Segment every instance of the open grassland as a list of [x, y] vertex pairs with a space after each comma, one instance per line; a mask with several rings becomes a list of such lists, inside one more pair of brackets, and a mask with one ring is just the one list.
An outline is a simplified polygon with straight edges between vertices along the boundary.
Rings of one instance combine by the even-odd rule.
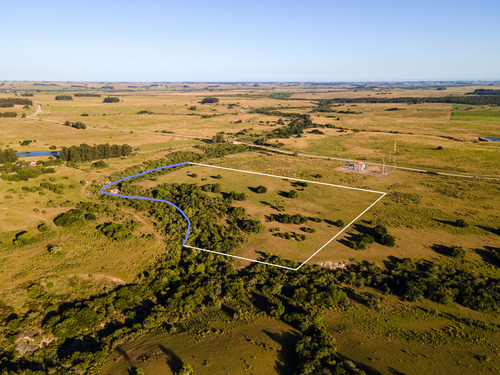
[[380, 308], [367, 306], [367, 299], [373, 294], [364, 287], [350, 293], [357, 302], [344, 311], [327, 311], [324, 318], [328, 330], [336, 340], [338, 349], [341, 354], [357, 362], [367, 373], [386, 374], [402, 373], [410, 375], [416, 375], [424, 373], [483, 374], [496, 374], [500, 369], [500, 361], [498, 357], [500, 333], [497, 327], [498, 317], [491, 314], [485, 315], [454, 306], [446, 306], [430, 302], [404, 303], [390, 296], [379, 296], [383, 301]]
[[453, 112], [452, 117], [453, 120], [476, 121], [500, 121], [500, 111], [496, 111], [476, 112], [468, 111], [466, 112]]
[[[486, 86], [453, 85], [440, 92], [432, 86], [408, 84], [373, 88], [345, 84], [331, 85], [281, 84], [150, 84], [118, 83], [110, 90], [105, 83], [82, 84], [96, 89], [102, 97], [75, 97], [73, 101], [55, 101], [55, 95], [87, 90], [68, 83], [38, 87], [28, 81], [0, 84], [1, 97], [16, 97], [12, 90], [34, 91], [33, 106], [0, 109], [18, 113], [18, 118], [0, 118], [0, 149], [8, 147], [21, 151], [46, 151], [81, 144], [130, 144], [134, 151], [131, 156], [105, 159], [107, 166], [97, 168], [89, 162], [55, 166], [56, 172], [25, 181], [0, 181], [0, 305], [3, 318], [49, 306], [112, 291], [118, 286], [141, 281], [139, 275], [152, 268], [173, 244], [152, 217], [125, 205], [98, 214], [96, 219], [71, 228], [55, 227], [54, 217], [77, 206], [79, 201], [112, 204], [97, 193], [97, 188], [110, 182], [111, 174], [148, 161], [161, 159], [175, 151], [197, 151], [214, 135], [224, 131], [226, 138], [250, 143], [267, 132], [287, 126], [290, 112], [310, 115], [323, 134], [306, 129], [302, 135], [267, 140], [283, 149], [309, 154], [381, 162], [385, 155], [386, 176], [339, 171], [347, 162], [252, 151], [204, 160], [206, 164], [386, 192], [385, 197], [309, 262], [333, 268], [367, 260], [388, 269], [394, 259], [422, 259], [498, 280], [500, 272], [491, 255], [499, 248], [500, 209], [499, 182], [393, 170], [394, 163], [418, 168], [494, 176], [500, 171], [499, 142], [477, 142], [477, 137], [500, 137], [497, 119], [498, 107], [449, 104], [392, 104], [366, 103], [333, 105], [330, 112], [318, 111], [317, 100], [346, 97], [384, 97], [461, 95]], [[322, 310], [324, 325], [336, 340], [339, 353], [359, 364], [368, 373], [397, 374], [442, 373], [467, 374], [474, 373], [497, 374], [500, 367], [498, 359], [498, 312], [479, 312], [462, 307], [454, 302], [444, 305], [425, 300], [414, 303], [359, 285], [355, 287], [342, 285], [352, 302], [344, 309]], [[263, 223], [263, 232], [250, 234], [234, 254], [256, 259], [262, 251], [301, 263], [341, 229], [332, 223], [340, 219], [346, 224], [379, 196], [374, 194], [311, 184], [299, 186], [288, 180], [200, 166], [191, 166], [136, 183], [148, 189], [164, 183], [220, 184], [222, 193], [206, 192], [214, 198], [233, 191], [247, 195], [245, 200], [232, 202]], [[247, 324], [232, 315], [214, 323], [209, 315], [192, 315], [193, 325], [181, 333], [147, 335], [121, 345], [109, 356], [102, 373], [129, 373], [140, 368], [147, 374], [176, 373], [187, 363], [198, 373], [291, 373], [295, 369], [294, 346], [301, 335], [286, 324], [267, 315]], [[370, 232], [376, 224], [384, 225], [396, 240], [394, 248], [374, 243], [362, 251], [348, 247], [349, 241]], [[131, 237], [120, 241], [109, 239], [96, 227], [107, 222], [128, 223], [137, 223]], [[279, 214], [298, 214], [323, 220], [288, 225], [266, 219]], [[14, 239], [21, 230], [34, 234], [34, 243], [16, 246]], [[294, 232], [306, 235], [305, 241], [276, 237], [276, 233]], [[444, 251], [452, 246], [464, 247], [464, 258], [454, 258]], [[84, 121], [88, 129], [78, 130], [56, 122]], [[254, 108], [271, 107], [282, 114], [265, 115], [253, 113]], [[190, 263], [197, 254], [195, 250], [183, 249], [179, 254]], [[272, 283], [263, 293], [282, 288], [279, 272]], [[39, 187], [48, 182], [62, 185], [58, 193]], [[121, 98], [119, 103], [101, 103], [107, 94]], [[219, 103], [200, 104], [205, 96], [218, 96]], [[380, 298], [380, 306], [368, 307], [371, 293]], [[42, 112], [34, 118], [21, 118], [34, 112], [40, 103]], [[292, 189], [297, 191], [297, 199], [284, 196]], [[254, 191], [261, 184], [268, 190], [261, 195]], [[36, 228], [43, 222], [49, 226], [45, 233]], [[58, 252], [48, 252], [49, 245], [58, 245]], [[126, 318], [134, 319], [137, 313], [128, 310]], [[230, 259], [239, 268], [248, 264]], [[281, 213], [272, 206], [285, 206]], [[314, 233], [305, 232], [302, 227], [314, 229]], [[192, 280], [201, 276], [193, 270]], [[186, 135], [204, 139], [174, 137]], [[469, 225], [457, 225], [459, 218]]]
[[141, 368], [145, 374], [176, 374], [184, 365], [190, 365], [196, 374], [245, 374], [249, 373], [264, 374], [293, 372], [295, 363], [294, 356], [294, 345], [300, 338], [300, 333], [280, 321], [268, 318], [260, 318], [248, 324], [231, 322], [211, 324], [211, 329], [202, 336], [195, 336], [189, 333], [183, 333], [175, 335], [164, 335], [146, 336], [121, 346], [109, 357], [100, 374], [129, 374], [133, 368]]

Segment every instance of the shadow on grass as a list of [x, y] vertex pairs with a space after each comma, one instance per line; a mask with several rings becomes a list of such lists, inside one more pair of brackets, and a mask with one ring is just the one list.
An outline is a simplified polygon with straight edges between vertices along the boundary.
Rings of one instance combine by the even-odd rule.
[[500, 247], [484, 246], [484, 249], [475, 249], [474, 251], [481, 257], [484, 262], [491, 264], [497, 267], [500, 267], [500, 260], [495, 259], [494, 255], [493, 254], [495, 253], [500, 254]]
[[437, 253], [445, 256], [449, 255], [449, 247], [444, 245], [439, 244], [435, 244], [431, 246], [431, 249]]
[[285, 332], [281, 333], [271, 332], [264, 330], [263, 332], [270, 338], [279, 345], [280, 345], [280, 349], [276, 352], [277, 356], [277, 359], [275, 363], [275, 369], [278, 374], [289, 374], [293, 373], [297, 366], [297, 362], [295, 354], [295, 347], [301, 336], [300, 334], [291, 332]]
[[382, 373], [378, 371], [374, 368], [371, 366], [358, 362], [354, 361], [351, 359], [339, 353], [337, 353], [338, 357], [341, 359], [355, 364], [357, 368], [363, 371], [368, 375], [382, 375]]
[[159, 349], [167, 356], [166, 360], [167, 364], [170, 368], [171, 371], [175, 374], [177, 373], [183, 368], [184, 364], [180, 357], [171, 350], [162, 345], [158, 345]]
[[460, 227], [455, 221], [443, 220], [437, 219], [433, 219], [437, 222], [444, 225], [447, 225], [455, 227]]
[[491, 233], [496, 234], [500, 236], [500, 228], [496, 228], [488, 227], [480, 225], [476, 226], [482, 229]]

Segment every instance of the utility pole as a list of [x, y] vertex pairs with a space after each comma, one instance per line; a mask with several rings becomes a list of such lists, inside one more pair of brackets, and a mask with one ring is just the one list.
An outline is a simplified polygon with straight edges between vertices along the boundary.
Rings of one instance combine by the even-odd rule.
[[396, 153], [396, 140], [394, 143], [394, 153]]
[[383, 155], [383, 176], [385, 173], [385, 155]]

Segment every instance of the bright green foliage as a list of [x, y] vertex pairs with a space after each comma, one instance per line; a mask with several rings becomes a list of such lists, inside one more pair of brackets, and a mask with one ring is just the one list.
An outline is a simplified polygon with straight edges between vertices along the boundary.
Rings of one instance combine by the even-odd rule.
[[22, 246], [27, 245], [32, 243], [36, 240], [35, 239], [32, 234], [26, 231], [22, 231], [22, 232], [17, 233], [14, 240], [13, 241], [15, 245]]
[[229, 194], [230, 198], [237, 201], [242, 201], [246, 199], [246, 195], [243, 193], [238, 193], [234, 191], [231, 191]]
[[109, 238], [113, 240], [122, 240], [130, 238], [132, 236], [133, 226], [127, 226], [123, 224], [119, 223], [114, 223], [108, 222], [98, 226], [98, 229], [105, 235]]

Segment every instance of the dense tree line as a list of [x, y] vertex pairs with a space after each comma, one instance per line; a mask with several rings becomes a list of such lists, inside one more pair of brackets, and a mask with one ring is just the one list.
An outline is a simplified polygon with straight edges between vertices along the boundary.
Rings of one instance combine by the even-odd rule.
[[16, 150], [9, 148], [5, 148], [4, 150], [0, 149], [0, 163], [10, 162], [14, 162], [18, 160], [17, 152]]
[[75, 93], [74, 96], [77, 97], [98, 97], [102, 96], [100, 94], [92, 93]]
[[303, 115], [299, 113], [286, 112], [280, 111], [278, 108], [274, 107], [262, 107], [254, 109], [253, 110], [249, 112], [251, 113], [260, 114], [272, 116], [289, 117], [299, 117]]
[[498, 89], [477, 89], [473, 92], [467, 94], [478, 95], [500, 95], [500, 90]]
[[118, 145], [101, 144], [92, 146], [85, 144], [81, 144], [80, 146], [62, 147], [60, 153], [60, 157], [62, 160], [75, 162], [88, 161], [115, 157], [126, 156], [130, 155], [132, 152], [132, 147], [126, 144]]
[[483, 276], [470, 272], [439, 264], [435, 261], [420, 260], [415, 262], [409, 258], [395, 260], [393, 265], [388, 269], [383, 269], [374, 264], [366, 262], [352, 265], [339, 277], [342, 282], [359, 286], [364, 285], [376, 288], [386, 293], [391, 293], [410, 301], [416, 301], [426, 298], [441, 303], [447, 304], [455, 302], [472, 309], [482, 311], [498, 311], [500, 298], [500, 280]]
[[73, 99], [74, 98], [70, 95], [57, 95], [55, 98], [55, 100], [61, 100], [72, 101]]
[[7, 111], [5, 112], [0, 112], [0, 117], [11, 118], [17, 117], [17, 113], [12, 111]]
[[15, 105], [29, 105], [29, 106], [33, 105], [33, 104], [32, 100], [28, 99], [18, 98], [0, 98], [0, 107], [12, 107]]
[[433, 103], [449, 103], [475, 105], [500, 105], [500, 97], [499, 95], [455, 96], [430, 97], [397, 97], [389, 98], [371, 97], [349, 98], [344, 98], [322, 99], [317, 102], [320, 103], [329, 104], [338, 103], [346, 104], [355, 103], [406, 103], [410, 104]]
[[261, 137], [254, 141], [255, 144], [260, 145], [270, 145], [266, 142], [270, 139], [277, 138], [288, 138], [292, 136], [296, 136], [300, 137], [304, 132], [305, 129], [310, 128], [315, 126], [312, 122], [309, 115], [300, 115], [296, 118], [289, 122], [291, 123], [273, 130], [269, 132], [265, 132]]

